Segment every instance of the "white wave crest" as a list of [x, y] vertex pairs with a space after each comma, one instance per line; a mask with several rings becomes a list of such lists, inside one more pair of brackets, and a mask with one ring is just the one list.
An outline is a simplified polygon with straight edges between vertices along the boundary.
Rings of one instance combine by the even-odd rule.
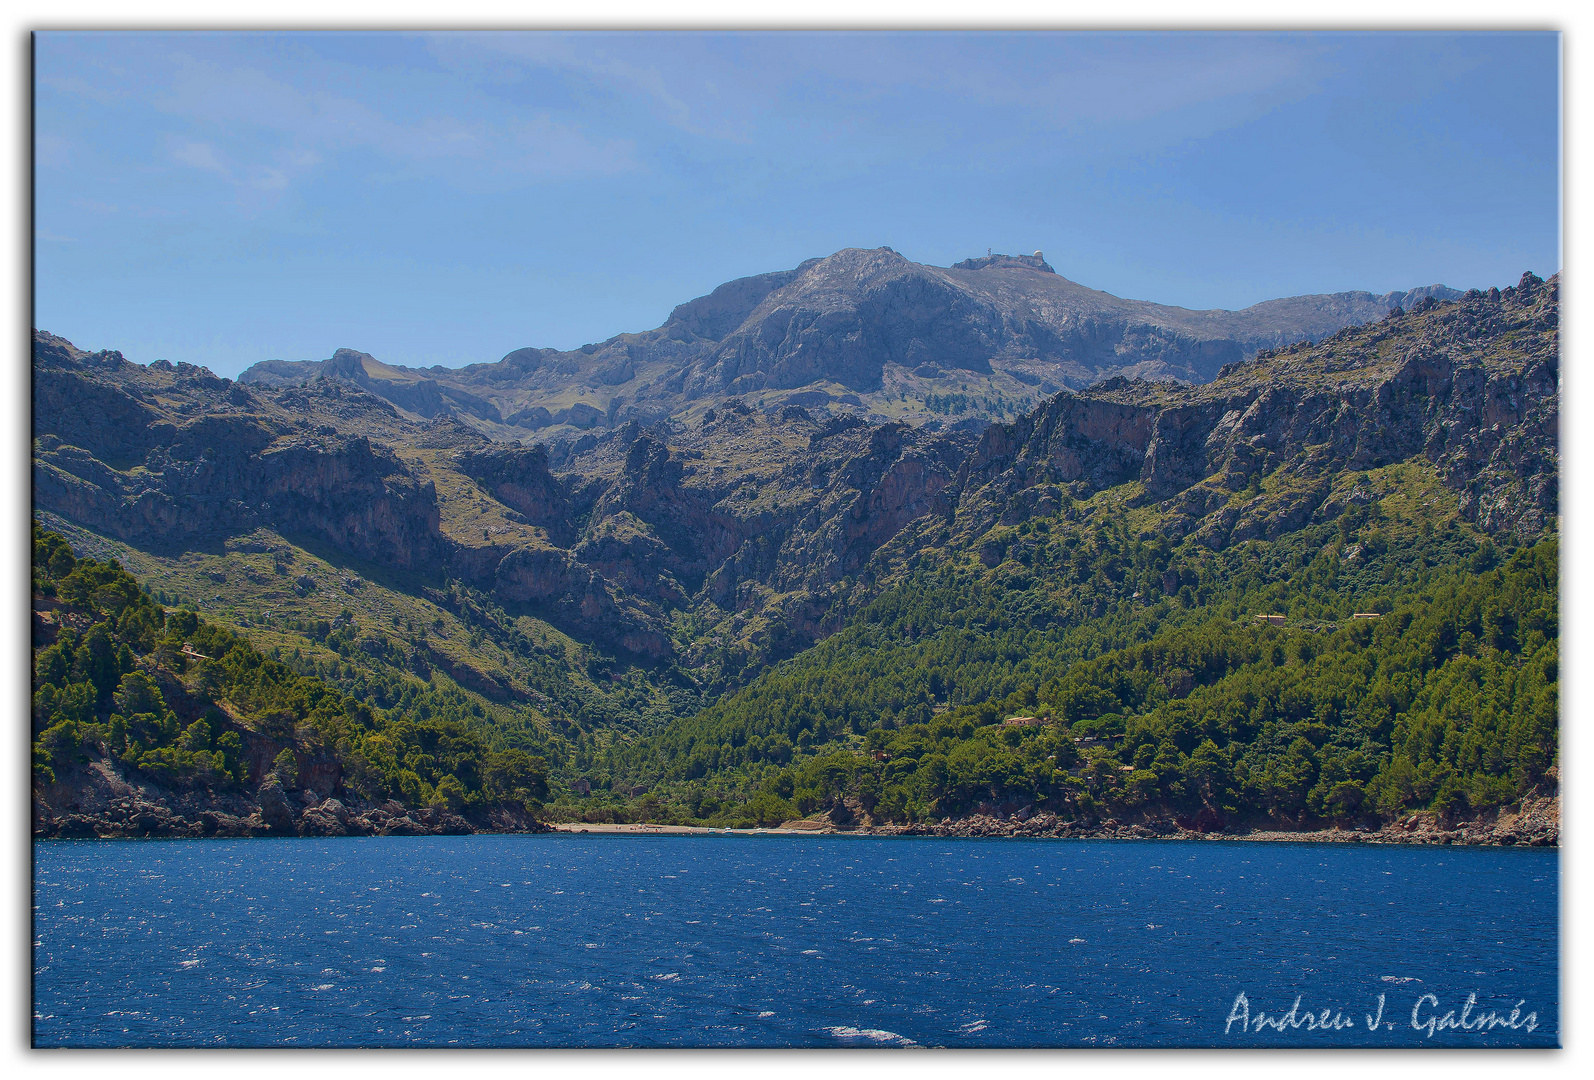
[[915, 1046], [914, 1041], [896, 1033], [880, 1029], [864, 1029], [848, 1026], [831, 1026], [823, 1029], [832, 1036], [843, 1039], [865, 1039], [880, 1043], [888, 1043], [901, 1046]]

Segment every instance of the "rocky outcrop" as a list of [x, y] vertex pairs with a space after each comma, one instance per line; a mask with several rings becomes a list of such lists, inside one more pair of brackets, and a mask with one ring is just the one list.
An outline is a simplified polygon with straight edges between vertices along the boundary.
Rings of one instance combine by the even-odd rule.
[[[585, 466], [595, 472], [552, 480], [541, 475], [541, 452], [516, 449], [471, 451], [455, 459], [493, 491], [508, 486], [514, 469], [531, 471], [545, 500], [554, 499], [553, 483], [579, 493], [569, 496], [585, 522], [569, 548], [537, 543], [520, 545], [500, 555], [490, 577], [478, 577], [503, 604], [526, 607], [587, 640], [601, 640], [654, 659], [672, 653], [669, 612], [698, 609], [713, 619], [758, 616], [762, 647], [793, 650], [817, 638], [837, 585], [862, 567], [911, 521], [952, 513], [958, 467], [970, 438], [936, 436], [901, 424], [878, 427], [814, 417], [797, 407], [767, 414], [732, 405], [707, 420], [691, 437], [633, 424], [616, 432]], [[535, 460], [534, 468], [508, 463]]]
[[[1463, 515], [1488, 532], [1532, 537], [1555, 525], [1557, 503], [1559, 390], [1558, 279], [1543, 282], [1529, 273], [1513, 289], [1473, 292], [1447, 305], [1425, 300], [1412, 313], [1395, 314], [1373, 326], [1345, 330], [1313, 348], [1298, 348], [1227, 368], [1214, 383], [1196, 388], [1111, 379], [1076, 395], [1062, 394], [1016, 424], [989, 428], [964, 468], [959, 516], [973, 532], [998, 522], [1024, 491], [1041, 486], [1081, 494], [1133, 480], [1175, 517], [1169, 532], [1176, 537], [1196, 533], [1214, 548], [1254, 538], [1275, 538], [1310, 521], [1328, 496], [1327, 476], [1421, 458], [1434, 464], [1446, 485], [1459, 494]], [[1281, 494], [1237, 505], [1230, 498], [1257, 478], [1274, 474], [1294, 479]]]
[[522, 515], [527, 522], [546, 528], [556, 541], [568, 545], [573, 539], [570, 526], [574, 508], [565, 484], [555, 478], [550, 470], [548, 449], [540, 444], [526, 448], [518, 442], [509, 445], [461, 451], [453, 456], [461, 472], [475, 480], [497, 500]]
[[1004, 838], [1246, 840], [1290, 842], [1558, 847], [1560, 834], [1560, 804], [1556, 795], [1532, 794], [1515, 807], [1461, 821], [1444, 821], [1431, 811], [1414, 812], [1392, 822], [1344, 827], [1336, 826], [1283, 828], [1269, 822], [1248, 825], [1200, 827], [1169, 812], [1154, 811], [1137, 815], [1134, 820], [1087, 820], [1063, 818], [1054, 813], [1029, 806], [1012, 813], [982, 813], [954, 819], [898, 825], [863, 825], [849, 812], [838, 817], [834, 809], [825, 823], [840, 831], [862, 831], [885, 835]]
[[[845, 464], [845, 483], [857, 492], [844, 512], [818, 531], [817, 541], [827, 549], [820, 560], [804, 559], [809, 567], [822, 570], [826, 582], [859, 572], [882, 546], [915, 520], [950, 517], [957, 503], [959, 466], [967, 445], [965, 440], [942, 438], [924, 440], [903, 424], [888, 424], [871, 430], [860, 451]], [[795, 575], [783, 574], [777, 580], [795, 583]]]
[[98, 757], [63, 767], [54, 783], [35, 783], [32, 832], [36, 839], [79, 838], [412, 835], [456, 835], [482, 831], [543, 832], [549, 828], [530, 814], [513, 808], [496, 807], [474, 820], [439, 807], [409, 807], [392, 800], [376, 803], [352, 798], [338, 786], [336, 795], [308, 783], [300, 790], [285, 790], [273, 772], [264, 774], [251, 796], [247, 785], [171, 788], [137, 772], [130, 774], [115, 761]]
[[[580, 639], [654, 660], [671, 655], [672, 647], [661, 608], [639, 605], [633, 596], [622, 602], [615, 593], [628, 583], [655, 591], [652, 581], [640, 581], [624, 576], [636, 568], [615, 557], [608, 563], [597, 557], [597, 568], [582, 561], [578, 552], [528, 545], [509, 552], [496, 565], [489, 588], [496, 599], [515, 610], [531, 610]], [[607, 570], [611, 576], [606, 578], [599, 570]]]
[[[278, 440], [257, 451], [267, 433], [254, 424], [234, 424], [228, 436], [207, 436], [207, 448], [190, 458], [179, 445], [154, 446], [139, 469], [123, 472], [113, 469], [91, 451], [44, 436], [35, 447], [35, 504], [120, 539], [161, 549], [244, 533], [265, 525], [287, 534], [309, 534], [357, 555], [400, 568], [413, 568], [437, 561], [441, 550], [434, 488], [415, 481], [393, 455], [363, 439], [311, 438]], [[175, 432], [181, 438], [191, 434], [186, 427]]]
[[[48, 334], [36, 338], [34, 496], [36, 505], [121, 540], [164, 549], [244, 533], [264, 525], [289, 534], [306, 534], [355, 554], [401, 569], [437, 564], [443, 552], [434, 487], [418, 481], [388, 448], [334, 430], [307, 431], [279, 407], [200, 369], [145, 369], [111, 353], [88, 357]], [[179, 394], [188, 399], [180, 411], [155, 404], [160, 394]]]
[[636, 588], [665, 571], [681, 584], [665, 588], [665, 592], [698, 591], [706, 575], [738, 549], [749, 529], [719, 505], [712, 488], [684, 485], [685, 467], [653, 434], [640, 434], [628, 448], [621, 472], [594, 508], [594, 518], [603, 522], [625, 515], [639, 524], [637, 530], [619, 529], [632, 535], [625, 541], [604, 543], [595, 536], [586, 541], [587, 559], [601, 564], [607, 554], [610, 565]]

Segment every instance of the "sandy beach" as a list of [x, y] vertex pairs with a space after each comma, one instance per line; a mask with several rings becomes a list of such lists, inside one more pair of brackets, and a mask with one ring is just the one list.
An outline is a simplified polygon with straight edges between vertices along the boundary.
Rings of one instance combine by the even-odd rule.
[[684, 834], [722, 835], [811, 835], [827, 831], [832, 833], [836, 830], [825, 830], [816, 828], [776, 827], [745, 829], [716, 828], [697, 826], [651, 824], [647, 823], [621, 824], [592, 824], [578, 823], [556, 823], [551, 827], [558, 832], [621, 835]]

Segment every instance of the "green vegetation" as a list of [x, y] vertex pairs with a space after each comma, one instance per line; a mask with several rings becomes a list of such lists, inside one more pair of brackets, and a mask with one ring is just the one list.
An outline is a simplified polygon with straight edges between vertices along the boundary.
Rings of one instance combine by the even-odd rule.
[[[1505, 552], [1464, 522], [1428, 466], [1406, 463], [1334, 480], [1336, 518], [1220, 550], [1162, 535], [1163, 516], [1131, 484], [965, 541], [920, 551], [836, 634], [700, 709], [701, 692], [679, 668], [622, 666], [453, 582], [412, 612], [370, 585], [332, 616], [284, 613], [247, 627], [255, 645], [186, 611], [164, 613], [113, 563], [76, 562], [58, 537], [40, 534], [34, 585], [94, 619], [41, 652], [34, 716], [40, 777], [93, 744], [141, 769], [187, 783], [237, 783], [238, 749], [223, 740], [242, 729], [294, 748], [275, 768], [282, 777], [320, 753], [338, 757], [355, 793], [462, 807], [546, 798], [548, 819], [770, 825], [848, 800], [881, 821], [937, 820], [994, 805], [1037, 805], [1082, 822], [1138, 811], [1198, 820], [1373, 821], [1423, 807], [1453, 815], [1510, 803], [1552, 777], [1557, 763], [1557, 540]], [[471, 671], [497, 671], [502, 685], [535, 687], [535, 711], [463, 686]], [[149, 672], [169, 672], [192, 702], [179, 723]], [[1239, 500], [1289, 498], [1292, 478], [1277, 474], [1234, 495]], [[1021, 712], [1043, 722], [1004, 727], [1002, 719]], [[184, 642], [213, 661], [182, 656]]]
[[[1138, 808], [1220, 818], [1251, 816], [1286, 821], [1387, 817], [1422, 806], [1452, 813], [1509, 803], [1541, 781], [1557, 756], [1557, 548], [1553, 538], [1503, 558], [1490, 541], [1421, 500], [1423, 476], [1401, 466], [1348, 480], [1385, 497], [1353, 504], [1334, 522], [1216, 552], [1129, 527], [1137, 512], [1109, 502], [991, 531], [980, 545], [989, 569], [971, 553], [933, 553], [832, 637], [693, 717], [605, 761], [617, 790], [649, 789], [656, 805], [716, 823], [769, 823], [808, 812], [851, 795], [878, 819], [909, 821], [968, 813], [982, 803], [1038, 803], [1083, 820]], [[1029, 728], [991, 726], [1020, 711], [1049, 721]], [[1284, 614], [1285, 626], [1258, 624], [1255, 613]], [[593, 811], [624, 816], [626, 807], [593, 805]], [[1379, 620], [1352, 621], [1356, 611], [1383, 612]]]
[[[1505, 567], [1482, 574], [1443, 572], [1379, 619], [1352, 621], [1335, 629], [1237, 624], [1225, 619], [1159, 634], [1151, 640], [1075, 665], [1037, 691], [1030, 684], [999, 701], [957, 708], [931, 721], [869, 731], [859, 749], [833, 749], [767, 779], [747, 808], [754, 817], [771, 796], [788, 796], [792, 809], [804, 814], [840, 795], [853, 795], [878, 818], [905, 821], [965, 813], [988, 802], [1048, 802], [1066, 816], [1087, 818], [1155, 804], [1185, 815], [1260, 816], [1281, 820], [1388, 818], [1418, 807], [1453, 814], [1510, 804], [1540, 783], [1557, 761], [1557, 553], [1554, 539], [1518, 553]], [[1050, 722], [1033, 727], [989, 726], [1020, 710]]]
[[393, 798], [471, 812], [502, 803], [532, 808], [548, 793], [545, 759], [509, 744], [466, 696], [412, 680], [401, 687], [383, 687], [393, 698], [390, 708], [376, 708], [266, 656], [238, 634], [202, 620], [193, 610], [164, 611], [115, 561], [78, 560], [60, 535], [34, 528], [34, 594], [60, 605], [51, 613], [57, 629], [55, 641], [36, 650], [33, 713], [35, 775], [49, 783], [70, 759], [85, 763], [91, 750], [173, 785], [214, 787], [243, 784], [248, 778], [244, 744], [258, 738], [280, 746], [272, 769], [289, 784], [305, 762], [335, 759], [350, 793], [365, 799]]
[[925, 410], [942, 415], [961, 415], [972, 410], [978, 415], [999, 416], [1022, 414], [1034, 406], [1035, 400], [1028, 396], [1015, 400], [1010, 400], [1000, 393], [981, 396], [966, 393], [944, 394], [931, 393], [923, 398]]
[[[396, 718], [452, 717], [468, 725], [494, 747], [523, 749], [547, 761], [551, 788], [562, 791], [568, 778], [586, 774], [608, 747], [634, 740], [702, 707], [702, 692], [693, 679], [672, 665], [648, 667], [615, 659], [527, 615], [509, 613], [488, 594], [451, 580], [434, 589], [389, 580], [381, 568], [319, 549], [320, 555], [266, 530], [230, 541], [224, 551], [157, 555], [106, 541], [67, 522], [53, 519], [48, 523], [75, 547], [124, 561], [158, 602], [170, 607], [203, 605], [213, 621], [229, 623], [265, 656], [335, 688], [371, 709]], [[293, 584], [302, 577], [316, 585], [296, 595]]]

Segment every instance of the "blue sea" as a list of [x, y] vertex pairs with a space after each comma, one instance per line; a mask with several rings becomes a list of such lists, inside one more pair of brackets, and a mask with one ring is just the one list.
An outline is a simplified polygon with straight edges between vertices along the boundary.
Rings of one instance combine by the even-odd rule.
[[33, 1041], [39, 1046], [757, 1046], [940, 1047], [1089, 1046], [1550, 1046], [1559, 1044], [1557, 957], [1558, 857], [1556, 851], [1300, 844], [760, 836], [555, 836], [36, 842]]

